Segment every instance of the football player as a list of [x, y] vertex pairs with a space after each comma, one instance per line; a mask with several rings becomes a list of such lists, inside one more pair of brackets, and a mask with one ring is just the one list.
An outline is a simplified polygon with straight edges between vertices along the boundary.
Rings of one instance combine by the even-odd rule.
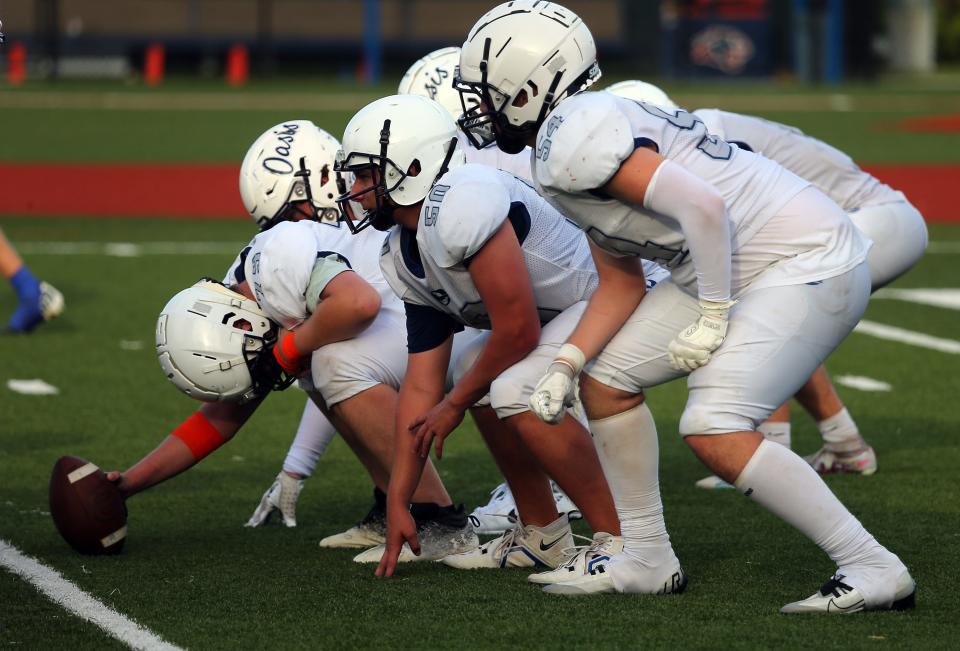
[[[927, 242], [927, 229], [922, 216], [906, 197], [859, 168], [849, 156], [825, 143], [802, 133], [799, 129], [760, 118], [714, 109], [698, 109], [691, 113], [703, 122], [709, 132], [741, 148], [760, 153], [814, 184], [844, 209], [856, 227], [874, 242], [866, 259], [871, 272], [872, 292], [885, 286], [914, 266], [923, 255]], [[805, 458], [819, 473], [844, 472], [865, 475], [873, 474], [877, 467], [875, 452], [861, 436], [855, 423], [836, 393], [825, 369], [822, 365], [795, 397], [816, 420], [824, 442], [821, 450]], [[607, 90], [612, 93], [669, 109], [679, 108], [660, 88], [640, 80], [629, 80], [612, 85]], [[767, 439], [790, 446], [789, 403], [784, 403], [759, 429]], [[714, 475], [696, 482], [702, 488], [733, 487]]]
[[[220, 402], [205, 406], [172, 433], [156, 451], [122, 475], [112, 475], [126, 495], [136, 493], [191, 466], [234, 435], [266, 395], [262, 387], [274, 386], [273, 377], [304, 376], [301, 383], [330, 416], [378, 486], [386, 487], [392, 461], [392, 409], [406, 360], [400, 339], [392, 333], [403, 327], [399, 303], [383, 279], [378, 266], [379, 237], [354, 237], [339, 219], [319, 220], [313, 197], [335, 176], [322, 144], [328, 136], [308, 121], [289, 121], [265, 133], [276, 145], [256, 152], [259, 183], [281, 194], [271, 210], [261, 219], [270, 225], [244, 249], [229, 276], [235, 289], [251, 300], [273, 321], [285, 328], [281, 336], [253, 359], [250, 374], [255, 389], [245, 405]], [[188, 298], [172, 301], [158, 323], [158, 351], [167, 375], [186, 392], [193, 394], [231, 367], [230, 361], [198, 370], [195, 365], [208, 363], [189, 352], [211, 339], [193, 335], [193, 330], [209, 327], [206, 310], [194, 307]], [[462, 510], [454, 508], [435, 471], [429, 470], [411, 508], [420, 529], [431, 543], [423, 558], [434, 558], [476, 546], [476, 536]], [[284, 218], [292, 210], [310, 215], [313, 219], [293, 223]], [[175, 319], [189, 321], [173, 333], [167, 325]], [[360, 553], [357, 562], [379, 561], [380, 553], [368, 559]], [[218, 333], [233, 322], [224, 317]]]
[[[338, 169], [356, 175], [351, 191], [340, 199], [359, 202], [367, 213], [363, 220], [381, 229], [392, 227], [380, 257], [384, 275], [405, 303], [409, 358], [397, 414], [395, 463], [388, 493], [388, 547], [376, 574], [390, 577], [403, 544], [418, 548], [417, 534], [403, 503], [414, 488], [432, 444], [440, 458], [443, 442], [471, 407], [475, 420], [500, 419], [508, 431], [484, 438], [516, 498], [520, 521], [514, 529], [473, 551], [446, 558], [443, 562], [461, 568], [545, 565], [549, 567], [568, 557], [559, 549], [570, 541], [569, 523], [558, 516], [545, 479], [550, 476], [572, 497], [595, 532], [595, 546], [606, 551], [620, 547], [621, 525], [602, 471], [631, 473], [636, 460], [624, 454], [619, 439], [598, 437], [595, 448], [581, 422], [565, 413], [554, 430], [531, 414], [526, 400], [560, 344], [577, 321], [597, 280], [585, 236], [517, 177], [487, 166], [465, 164], [452, 118], [437, 105], [419, 97], [395, 96], [373, 102], [352, 118], [345, 131]], [[458, 375], [454, 388], [445, 395], [443, 381], [455, 333], [466, 326], [490, 331], [478, 344], [479, 354]], [[651, 487], [659, 525], [646, 531], [648, 542], [674, 559], [666, 570], [664, 591], [683, 589], [683, 577], [664, 526], [656, 479]], [[487, 395], [490, 406], [476, 407]]]
[[[836, 572], [811, 598], [786, 605], [781, 612], [851, 612], [912, 607], [916, 585], [902, 561], [879, 543], [842, 504], [810, 466], [784, 446], [766, 441], [755, 428], [795, 392], [859, 321], [869, 297], [870, 273], [865, 263], [868, 245], [840, 207], [810, 184], [770, 160], [735, 147], [708, 133], [701, 122], [686, 112], [639, 103], [604, 92], [583, 92], [600, 77], [593, 37], [579, 16], [558, 4], [521, 0], [497, 6], [476, 23], [463, 46], [456, 85], [461, 92], [478, 97], [481, 102], [463, 117], [463, 129], [480, 136], [491, 129], [499, 147], [511, 153], [527, 145], [535, 147], [534, 176], [539, 192], [588, 234], [601, 281], [579, 323], [531, 397], [531, 408], [548, 423], [557, 420], [578, 391], [575, 380], [583, 370], [582, 395], [595, 435], [599, 424], [628, 431], [637, 429], [637, 398], [645, 388], [689, 374], [689, 396], [679, 427], [689, 447], [712, 471], [809, 537], [839, 566]], [[652, 591], [649, 554], [626, 536], [623, 552], [545, 590], [563, 594]], [[671, 278], [646, 293], [640, 258], [659, 261], [671, 270]], [[629, 486], [647, 478], [637, 474], [625, 480]], [[616, 494], [619, 481], [608, 477]], [[632, 494], [626, 508], [640, 501]]]
[[[427, 97], [437, 102], [457, 121], [465, 111], [459, 94], [452, 86], [460, 54], [460, 47], [448, 47], [431, 52], [417, 61], [407, 71], [399, 83], [398, 94], [409, 94]], [[458, 126], [458, 140], [467, 162], [487, 165], [510, 173], [532, 184], [529, 147], [516, 154], [509, 154], [492, 145], [479, 150]], [[491, 498], [487, 504], [475, 508], [470, 517], [479, 534], [501, 534], [511, 527], [510, 522], [516, 515], [516, 503], [508, 484], [503, 482], [490, 491]], [[580, 513], [570, 499], [556, 486], [555, 482], [550, 482], [559, 513], [567, 513], [571, 519], [580, 518]]]
[[5, 331], [12, 333], [28, 333], [40, 324], [61, 314], [64, 308], [63, 295], [49, 283], [37, 280], [24, 263], [13, 246], [0, 229], [0, 272], [10, 283], [17, 297], [18, 306], [9, 320]]

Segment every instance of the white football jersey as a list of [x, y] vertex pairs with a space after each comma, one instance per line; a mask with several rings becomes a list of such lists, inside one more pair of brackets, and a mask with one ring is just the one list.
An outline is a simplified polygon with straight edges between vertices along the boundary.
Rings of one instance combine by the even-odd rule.
[[[659, 153], [712, 185], [725, 201], [729, 222], [732, 275], [730, 293], [736, 296], [771, 265], [791, 257], [792, 239], [775, 252], [749, 245], [754, 236], [792, 199], [809, 187], [810, 183], [763, 156], [743, 150], [709, 133], [699, 118], [681, 109], [665, 109], [601, 92], [583, 92], [559, 104], [539, 130], [533, 173], [539, 192], [564, 215], [578, 223], [597, 245], [616, 256], [633, 255], [658, 262], [670, 270], [676, 283], [692, 293], [697, 293], [697, 280], [684, 233], [675, 218], [616, 200], [599, 191], [614, 175], [638, 146], [654, 145]], [[859, 244], [850, 224], [837, 224], [841, 246], [827, 274], [846, 268]], [[818, 248], [830, 252], [830, 243], [821, 241], [835, 225], [821, 220], [816, 223]], [[810, 238], [803, 236], [796, 240], [796, 255], [808, 251]], [[811, 265], [805, 265], [797, 278], [809, 276]], [[816, 266], [828, 264], [818, 253]], [[782, 273], [777, 283], [788, 282]]]
[[845, 153], [795, 128], [761, 118], [713, 109], [698, 109], [692, 113], [703, 121], [709, 132], [729, 142], [746, 145], [751, 150], [773, 160], [799, 176], [811, 182], [848, 212], [867, 206], [883, 204], [901, 200], [902, 195], [864, 171]]
[[233, 284], [247, 280], [257, 302], [269, 317], [287, 329], [294, 329], [310, 315], [326, 282], [345, 269], [352, 269], [379, 292], [382, 302], [382, 310], [392, 310], [401, 313], [403, 309], [379, 270], [378, 257], [383, 235], [370, 228], [353, 235], [345, 225], [304, 220], [297, 222], [282, 222], [256, 236], [240, 255], [242, 267], [232, 267], [225, 282]]
[[531, 184], [533, 184], [531, 166], [531, 148], [526, 147], [519, 154], [507, 154], [493, 144], [483, 149], [476, 149], [462, 131], [457, 129], [459, 145], [464, 152], [467, 163], [486, 165], [510, 173]]
[[[597, 287], [598, 279], [587, 240], [576, 225], [565, 219], [527, 184], [512, 175], [487, 166], [467, 164], [444, 175], [433, 188], [423, 204], [416, 233], [399, 227], [392, 229], [381, 253], [381, 266], [387, 280], [405, 303], [427, 307], [450, 316], [461, 325], [484, 329], [491, 328], [489, 316], [468, 270], [469, 261], [506, 221], [510, 222], [520, 243], [542, 323], [547, 323], [566, 308], [588, 298]], [[649, 286], [665, 278], [668, 273], [655, 265], [644, 264]]]

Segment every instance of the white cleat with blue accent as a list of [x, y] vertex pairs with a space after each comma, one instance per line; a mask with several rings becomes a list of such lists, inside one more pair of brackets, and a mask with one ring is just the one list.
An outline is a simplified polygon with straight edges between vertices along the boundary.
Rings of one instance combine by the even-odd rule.
[[556, 568], [566, 557], [564, 551], [572, 547], [573, 539], [567, 515], [561, 515], [557, 520], [543, 527], [528, 526], [518, 523], [508, 531], [473, 550], [444, 557], [441, 562], [452, 567], [463, 569], [501, 568], [506, 567], [533, 567], [537, 566]]
[[806, 599], [788, 604], [781, 608], [781, 613], [790, 614], [806, 614], [810, 613], [829, 614], [847, 614], [870, 610], [889, 610], [900, 611], [915, 608], [916, 585], [905, 566], [898, 576], [893, 590], [885, 589], [867, 590], [856, 587], [840, 570], [813, 595]]

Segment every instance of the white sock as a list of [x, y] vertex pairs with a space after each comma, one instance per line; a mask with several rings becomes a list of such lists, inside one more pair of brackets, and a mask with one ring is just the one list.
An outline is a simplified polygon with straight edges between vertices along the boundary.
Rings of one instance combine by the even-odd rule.
[[763, 440], [736, 480], [735, 485], [739, 490], [800, 531], [821, 548], [839, 566], [869, 564], [890, 555], [846, 508], [830, 490], [820, 477], [803, 459], [784, 447]]
[[788, 421], [766, 421], [759, 426], [758, 431], [763, 435], [765, 439], [782, 445], [789, 449], [791, 448], [791, 423]]
[[845, 407], [840, 412], [818, 423], [818, 427], [826, 447], [833, 452], [852, 452], [860, 450], [866, 445], [860, 434], [856, 424]]
[[590, 421], [590, 427], [601, 464], [615, 502], [624, 541], [624, 554], [643, 566], [655, 567], [675, 559], [663, 517], [658, 478], [658, 442], [655, 422], [646, 404], [642, 403], [632, 409], [604, 419]]
[[312, 400], [308, 399], [304, 409], [296, 435], [283, 464], [283, 470], [289, 473], [294, 473], [309, 477], [315, 469], [321, 456], [336, 434], [336, 430]]

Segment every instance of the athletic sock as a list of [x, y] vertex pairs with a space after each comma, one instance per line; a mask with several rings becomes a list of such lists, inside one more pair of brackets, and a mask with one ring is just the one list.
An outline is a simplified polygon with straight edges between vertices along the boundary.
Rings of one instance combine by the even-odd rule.
[[791, 448], [791, 423], [788, 421], [766, 421], [759, 426], [758, 431], [763, 435], [765, 439], [782, 445], [789, 449]]
[[846, 508], [830, 490], [820, 477], [803, 459], [784, 447], [763, 440], [736, 480], [734, 485], [743, 493], [797, 529], [813, 541], [839, 566], [868, 564], [891, 556]]
[[18, 298], [18, 306], [8, 322], [8, 328], [15, 332], [27, 332], [31, 330], [44, 320], [40, 305], [41, 290], [39, 281], [32, 275], [26, 265], [22, 265], [18, 271], [9, 279]]
[[857, 452], [868, 446], [861, 436], [855, 423], [846, 408], [842, 410], [833, 416], [819, 422], [818, 426], [826, 448], [831, 451], [839, 453]]
[[22, 265], [18, 271], [9, 279], [20, 302], [38, 301], [40, 294], [40, 283], [29, 270], [26, 265]]
[[615, 502], [624, 541], [624, 554], [643, 566], [654, 567], [675, 558], [665, 524], [658, 480], [658, 442], [655, 422], [646, 404], [642, 403], [632, 409], [604, 419], [590, 421], [590, 427], [601, 464]]
[[322, 454], [336, 435], [335, 429], [313, 401], [308, 399], [305, 405], [295, 438], [288, 452], [283, 464], [283, 470], [289, 473], [294, 473], [306, 476], [310, 476], [315, 469]]

